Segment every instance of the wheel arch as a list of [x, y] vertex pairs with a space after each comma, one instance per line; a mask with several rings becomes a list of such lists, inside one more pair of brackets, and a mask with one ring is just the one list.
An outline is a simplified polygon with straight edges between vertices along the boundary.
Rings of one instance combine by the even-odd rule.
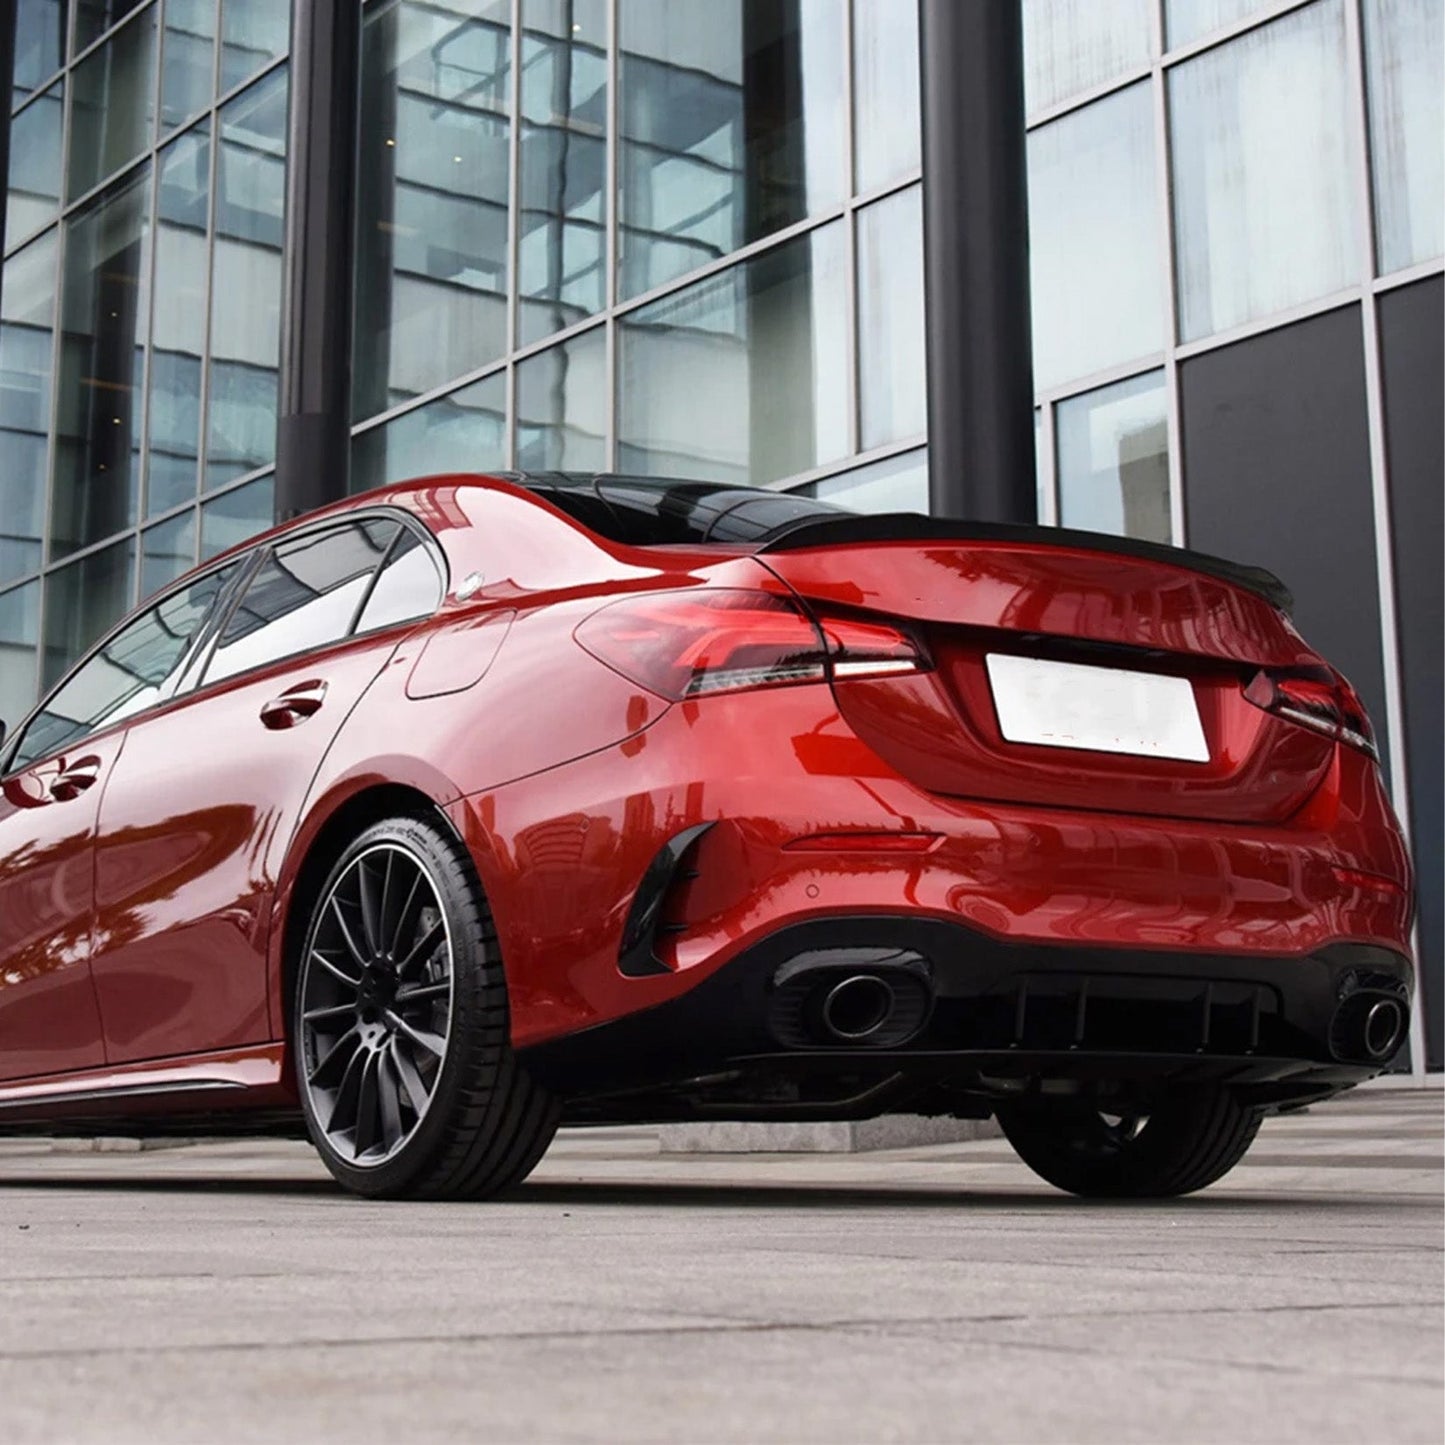
[[268, 988], [273, 1036], [291, 1045], [291, 1002], [300, 954], [311, 908], [332, 868], [347, 844], [372, 824], [393, 817], [413, 817], [432, 823], [465, 846], [465, 842], [445, 807], [436, 798], [413, 784], [391, 781], [376, 781], [346, 790], [314, 810], [289, 851], [273, 916]]

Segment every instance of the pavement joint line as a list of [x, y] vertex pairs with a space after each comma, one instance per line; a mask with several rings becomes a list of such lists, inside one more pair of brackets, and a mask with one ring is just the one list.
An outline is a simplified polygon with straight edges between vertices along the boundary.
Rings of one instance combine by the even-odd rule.
[[483, 1345], [607, 1338], [641, 1338], [692, 1335], [914, 1330], [928, 1328], [1059, 1321], [1183, 1317], [1342, 1312], [1440, 1307], [1440, 1299], [1251, 1306], [1191, 1306], [1113, 1310], [1051, 1311], [1046, 1316], [1024, 1312], [977, 1315], [933, 1315], [812, 1321], [764, 1321], [719, 1317], [715, 1323], [633, 1326], [505, 1332], [358, 1336], [353, 1338], [307, 1337], [284, 1340], [228, 1340], [188, 1344], [157, 1342], [135, 1345], [6, 1351], [0, 1362], [114, 1358], [140, 1354], [149, 1356], [255, 1352], [276, 1349], [347, 1349], [387, 1346]]

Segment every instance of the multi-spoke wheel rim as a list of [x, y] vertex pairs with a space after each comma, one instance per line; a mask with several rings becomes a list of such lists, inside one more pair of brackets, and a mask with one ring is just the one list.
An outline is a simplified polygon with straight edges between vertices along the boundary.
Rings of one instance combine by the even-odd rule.
[[423, 863], [408, 849], [388, 842], [359, 853], [323, 897], [309, 936], [300, 982], [300, 1041], [304, 1086], [314, 1120], [334, 1150], [353, 1167], [377, 1167], [393, 1157], [418, 1130], [433, 1098], [447, 1053], [454, 994], [452, 941], [438, 888]]

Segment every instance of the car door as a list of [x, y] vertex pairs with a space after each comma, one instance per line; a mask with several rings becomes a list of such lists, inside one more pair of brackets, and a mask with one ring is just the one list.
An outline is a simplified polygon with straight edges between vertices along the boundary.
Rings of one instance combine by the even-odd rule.
[[[75, 1070], [104, 1064], [103, 1030], [89, 966], [96, 938], [94, 879], [98, 811], [116, 761], [123, 751], [126, 721], [158, 703], [175, 684], [189, 647], [235, 569], [225, 566], [153, 604], [121, 626], [76, 667], [28, 721], [6, 751], [0, 788], [0, 1080]], [[138, 916], [117, 913], [107, 923], [114, 934], [139, 927]]]
[[[395, 642], [353, 635], [353, 624], [400, 524], [390, 519], [356, 519], [294, 534], [270, 546], [208, 648], [199, 682], [132, 728], [101, 805], [96, 873], [98, 944], [91, 961], [109, 1059], [118, 1062], [213, 1051], [269, 1038], [265, 958], [275, 878], [311, 782], [339, 728], [394, 649]], [[117, 928], [119, 919], [141, 917], [140, 928]]]

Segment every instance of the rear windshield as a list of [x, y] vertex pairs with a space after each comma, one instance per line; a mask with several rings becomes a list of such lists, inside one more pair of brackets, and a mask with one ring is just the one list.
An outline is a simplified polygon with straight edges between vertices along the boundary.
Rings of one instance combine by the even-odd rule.
[[853, 515], [847, 510], [800, 495], [718, 483], [662, 478], [640, 478], [613, 474], [535, 473], [518, 476], [513, 480], [547, 500], [592, 531], [609, 540], [632, 545], [703, 543], [757, 545], [801, 523]]

